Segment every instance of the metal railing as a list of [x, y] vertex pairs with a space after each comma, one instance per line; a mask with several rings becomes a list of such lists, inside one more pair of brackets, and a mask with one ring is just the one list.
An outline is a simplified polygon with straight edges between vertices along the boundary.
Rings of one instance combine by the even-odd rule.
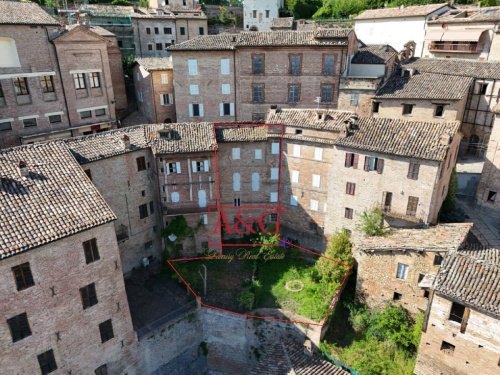
[[449, 42], [432, 42], [428, 50], [435, 51], [460, 52], [475, 53], [482, 51], [482, 46], [477, 44], [476, 42], [465, 43]]

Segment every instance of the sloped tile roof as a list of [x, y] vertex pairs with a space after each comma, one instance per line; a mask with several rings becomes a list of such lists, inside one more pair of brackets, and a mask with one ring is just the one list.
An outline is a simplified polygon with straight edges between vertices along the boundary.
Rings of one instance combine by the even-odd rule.
[[344, 137], [340, 137], [335, 140], [335, 144], [338, 146], [366, 151], [413, 158], [427, 160], [441, 161], [445, 159], [449, 146], [447, 142], [442, 141], [447, 138], [452, 139], [460, 129], [460, 121], [444, 122], [436, 122], [410, 121], [398, 119], [382, 118], [359, 117], [355, 124], [356, 129], [352, 130], [348, 136]]
[[393, 57], [397, 55], [397, 51], [392, 47], [388, 45], [366, 45], [366, 46], [359, 48], [357, 53], [354, 56], [351, 62], [353, 64], [384, 64]]
[[460, 100], [467, 97], [469, 89], [474, 79], [470, 77], [455, 76], [445, 74], [421, 72], [410, 77], [402, 77], [396, 74], [391, 77], [376, 93], [377, 98], [387, 99], [391, 98], [412, 99], [432, 99], [455, 100]]
[[391, 252], [396, 251], [400, 252], [411, 251], [453, 251], [458, 249], [464, 243], [469, 232], [472, 227], [472, 223], [458, 223], [454, 224], [442, 224], [427, 228], [417, 229], [400, 229], [392, 228], [386, 236], [359, 237], [355, 239], [355, 245], [357, 249], [366, 252]]
[[105, 4], [88, 4], [81, 7], [81, 9], [89, 12], [91, 16], [100, 17], [131, 17], [134, 13], [134, 8], [131, 6], [103, 5]]
[[276, 29], [283, 28], [292, 29], [293, 25], [294, 19], [293, 17], [281, 17], [277, 18], [273, 18], [271, 22], [271, 29], [273, 29], [278, 28]]
[[[213, 123], [201, 122], [199, 123], [182, 123], [158, 125], [145, 125], [145, 132], [146, 136], [151, 145], [152, 149], [155, 154], [173, 154], [183, 152], [197, 152], [214, 151], [216, 148], [216, 141], [214, 135]], [[173, 138], [169, 139], [163, 136], [161, 132], [169, 130], [172, 132]]]
[[480, 8], [474, 8], [455, 10], [451, 10], [442, 15], [436, 19], [428, 22], [429, 24], [456, 23], [481, 23], [496, 22], [500, 21], [500, 7], [482, 7]]
[[490, 249], [479, 251], [458, 251], [448, 254], [442, 264], [434, 284], [434, 288], [437, 293], [445, 296], [469, 306], [492, 314], [500, 319], [500, 265], [499, 260], [500, 249]]
[[61, 25], [58, 21], [51, 16], [36, 3], [2, 0], [0, 3], [0, 24], [14, 24], [37, 25]]
[[340, 132], [345, 129], [345, 121], [355, 114], [353, 112], [333, 110], [319, 110], [323, 116], [322, 120], [317, 119], [318, 110], [312, 109], [280, 109], [277, 111], [269, 111], [266, 119], [266, 123], [271, 124], [283, 124], [289, 126], [299, 127], [320, 130]]
[[239, 142], [243, 141], [250, 142], [263, 141], [267, 140], [268, 126], [262, 125], [264, 126], [249, 125], [247, 126], [231, 126], [227, 127], [217, 126], [216, 129], [216, 134], [217, 142]]
[[435, 58], [431, 59], [423, 58], [414, 58], [402, 63], [403, 67], [408, 68], [412, 68], [421, 72], [436, 73], [477, 78], [486, 79], [500, 79], [500, 61], [482, 61], [463, 59], [457, 59]]
[[448, 3], [442, 3], [440, 4], [434, 4], [422, 5], [399, 7], [390, 8], [372, 9], [367, 10], [362, 13], [355, 18], [355, 20], [375, 19], [386, 18], [400, 18], [407, 17], [426, 16], [438, 10], [443, 7], [448, 6]]
[[[97, 190], [68, 150], [63, 142], [50, 142], [17, 147], [0, 151], [0, 259], [5, 258], [114, 220], [116, 217]], [[20, 161], [26, 162], [30, 173], [25, 177], [21, 176], [18, 166]]]
[[237, 38], [237, 34], [218, 34], [216, 35], [206, 35], [197, 37], [176, 45], [170, 46], [167, 50], [171, 51], [198, 50], [234, 50]]
[[170, 58], [154, 57], [146, 57], [144, 58], [138, 58], [134, 61], [142, 66], [145, 70], [150, 71], [168, 70], [173, 68], [172, 61]]

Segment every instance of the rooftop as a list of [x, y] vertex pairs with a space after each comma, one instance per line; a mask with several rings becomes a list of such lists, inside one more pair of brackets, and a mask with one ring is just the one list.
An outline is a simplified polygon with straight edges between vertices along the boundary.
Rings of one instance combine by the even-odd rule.
[[131, 17], [134, 13], [134, 8], [131, 6], [106, 5], [102, 4], [86, 4], [81, 7], [80, 11], [87, 11], [91, 16], [98, 17]]
[[443, 122], [423, 121], [410, 121], [392, 118], [381, 118], [359, 117], [354, 126], [347, 136], [338, 138], [334, 141], [337, 146], [366, 151], [425, 160], [444, 161], [450, 142], [460, 129], [460, 121]]
[[61, 24], [41, 8], [38, 4], [30, 2], [6, 1], [0, 1], [0, 24], [35, 25], [51, 25], [58, 26]]
[[448, 10], [449, 11], [438, 17], [434, 20], [427, 22], [430, 24], [455, 23], [481, 23], [496, 22], [500, 21], [500, 7], [483, 7], [481, 8], [457, 9]]
[[427, 228], [417, 229], [398, 229], [392, 228], [388, 234], [384, 236], [361, 237], [356, 240], [356, 247], [365, 252], [389, 252], [396, 251], [400, 252], [411, 251], [450, 251], [457, 250], [464, 242], [472, 226], [470, 223], [458, 223], [456, 224], [442, 224]]
[[397, 51], [389, 45], [366, 45], [366, 46], [359, 48], [358, 51], [354, 56], [351, 63], [356, 64], [384, 64], [393, 57], [397, 55]]
[[346, 46], [348, 36], [353, 29], [329, 28], [331, 29], [319, 29], [312, 31], [298, 31], [288, 30], [253, 32], [244, 32], [237, 34], [224, 34], [200, 36], [168, 48], [169, 51], [188, 50], [230, 50], [242, 47], [267, 47], [290, 46], [315, 46], [319, 45], [332, 46]]
[[134, 61], [140, 65], [147, 71], [155, 71], [172, 69], [173, 68], [172, 64], [172, 60], [169, 58], [151, 57], [148, 57], [144, 58], [138, 58]]
[[438, 4], [434, 4], [411, 6], [404, 6], [391, 8], [371, 9], [365, 11], [356, 17], [355, 16], [355, 20], [375, 19], [386, 18], [401, 18], [426, 16], [444, 7], [448, 7], [448, 3], [442, 3]]
[[[287, 126], [290, 126], [306, 128], [317, 130], [332, 131], [339, 132], [345, 129], [345, 121], [354, 115], [353, 112], [333, 110], [298, 109], [280, 109], [276, 111], [269, 111], [267, 116], [266, 123], [271, 124], [283, 124]], [[322, 115], [321, 119], [318, 119], [318, 112]]]
[[437, 293], [445, 296], [469, 306], [494, 315], [500, 319], [500, 249], [485, 249], [483, 250], [468, 250], [464, 251], [460, 250], [449, 254], [444, 260], [434, 283], [434, 288]]
[[435, 73], [418, 72], [410, 77], [402, 77], [396, 74], [391, 77], [376, 93], [376, 97], [386, 99], [394, 98], [409, 99], [432, 99], [455, 100], [460, 100], [466, 97], [474, 78]]
[[273, 18], [271, 22], [271, 29], [278, 29], [283, 28], [288, 29], [292, 29], [294, 21], [294, 17], [281, 17], [277, 18]]
[[[54, 142], [22, 146], [0, 151], [0, 259], [8, 257], [117, 219], [114, 214], [63, 143]], [[21, 175], [20, 161], [26, 164], [25, 176]]]
[[227, 126], [229, 127], [217, 126], [216, 131], [217, 142], [239, 142], [243, 141], [250, 142], [262, 141], [266, 141], [267, 139], [268, 126], [262, 125], [261, 126], [255, 125], [251, 125], [247, 126]]
[[402, 66], [406, 68], [412, 68], [417, 71], [421, 72], [436, 73], [485, 79], [500, 79], [500, 62], [488, 61], [482, 61], [463, 59], [457, 59], [435, 58], [431, 59], [421, 58], [413, 58], [406, 62], [403, 62]]

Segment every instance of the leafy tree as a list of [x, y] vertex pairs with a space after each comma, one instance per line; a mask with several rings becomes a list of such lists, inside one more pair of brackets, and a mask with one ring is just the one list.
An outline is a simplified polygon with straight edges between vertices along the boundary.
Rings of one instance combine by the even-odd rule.
[[[352, 265], [352, 251], [351, 253], [352, 246], [350, 240], [350, 235], [348, 231], [344, 229], [336, 232], [331, 238], [324, 256], [329, 258], [336, 259], [346, 264]], [[346, 270], [344, 266], [325, 258], [320, 258], [316, 264], [316, 268], [324, 280], [340, 282], [345, 274]]]
[[129, 1], [125, 0], [113, 0], [112, 3], [112, 5], [126, 6], [130, 6], [132, 4]]
[[385, 234], [384, 221], [384, 215], [382, 211], [378, 208], [373, 208], [367, 209], [361, 214], [361, 221], [357, 229], [361, 231], [365, 234], [369, 236], [381, 236]]
[[374, 338], [378, 340], [388, 340], [394, 344], [406, 350], [412, 350], [416, 349], [413, 345], [413, 332], [411, 328], [412, 322], [406, 310], [399, 306], [388, 306], [383, 310], [375, 314], [371, 320], [371, 323], [366, 333], [367, 338]]
[[366, 0], [324, 0], [322, 6], [313, 16], [313, 18], [348, 18], [361, 12], [367, 8]]
[[276, 254], [282, 251], [279, 245], [280, 244], [279, 239], [280, 238], [278, 233], [274, 233], [275, 231], [275, 227], [276, 226], [272, 225], [267, 228], [268, 233], [262, 232], [259, 233], [256, 238], [251, 241], [256, 244], [266, 244], [259, 247], [258, 255], [263, 256]]
[[144, 8], [148, 8], [149, 6], [149, 1], [147, 0], [139, 0], [138, 2], [138, 6]]
[[122, 58], [122, 65], [123, 71], [125, 76], [132, 77], [132, 66], [136, 58], [135, 55], [131, 54], [128, 55], [123, 57]]
[[313, 15], [322, 5], [322, 0], [285, 0], [285, 8], [297, 19], [310, 19]]

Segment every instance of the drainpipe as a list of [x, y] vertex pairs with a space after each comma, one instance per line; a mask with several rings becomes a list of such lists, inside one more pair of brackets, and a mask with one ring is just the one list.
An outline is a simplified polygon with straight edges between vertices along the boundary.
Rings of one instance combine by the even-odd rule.
[[238, 120], [237, 113], [238, 115], [237, 104], [237, 97], [236, 82], [237, 84], [236, 75], [236, 49], [233, 49], [233, 74], [234, 94], [234, 114], [235, 122], [239, 121]]
[[154, 118], [154, 123], [157, 123], [157, 118], [156, 99], [156, 95], [154, 89], [154, 83], [153, 85], [154, 76], [153, 78], [154, 71], [148, 73], [150, 73], [150, 80], [152, 96], [153, 97], [152, 99]]
[[140, 31], [139, 24], [137, 20], [135, 20], [138, 32], [138, 39], [139, 47], [140, 57], [142, 57], [142, 45]]

